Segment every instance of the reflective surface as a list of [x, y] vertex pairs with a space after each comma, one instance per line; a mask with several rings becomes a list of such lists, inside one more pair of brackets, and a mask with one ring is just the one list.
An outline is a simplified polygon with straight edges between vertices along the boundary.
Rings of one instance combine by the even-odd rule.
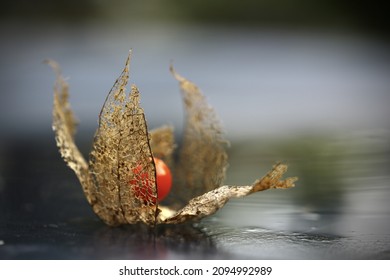
[[[155, 229], [149, 229], [141, 225], [110, 228], [98, 220], [87, 205], [75, 176], [62, 162], [52, 142], [42, 139], [42, 141], [8, 143], [0, 156], [3, 167], [1, 205], [2, 209], [0, 233], [0, 258], [7, 259], [228, 259], [390, 259], [389, 207], [390, 189], [388, 182], [389, 153], [383, 146], [376, 151], [352, 150], [352, 142], [348, 142], [349, 152], [337, 153], [337, 160], [329, 149], [327, 156], [315, 154], [314, 148], [311, 149], [312, 164], [308, 165], [305, 153], [297, 148], [295, 142], [293, 150], [289, 149], [294, 141], [272, 145], [262, 141], [264, 149], [256, 149], [257, 142], [233, 143], [230, 153], [231, 163], [227, 180], [230, 184], [249, 183], [252, 179], [262, 175], [271, 163], [263, 158], [274, 158], [276, 153], [284, 154], [291, 167], [289, 173], [300, 175], [300, 180], [294, 189], [282, 191], [274, 190], [258, 193], [243, 199], [234, 199], [213, 216], [192, 225], [170, 226], [160, 226]], [[312, 139], [316, 146], [316, 153], [334, 143], [330, 140], [320, 145]], [[299, 139], [307, 149], [309, 139]], [[300, 156], [291, 156], [294, 151], [299, 151]]]

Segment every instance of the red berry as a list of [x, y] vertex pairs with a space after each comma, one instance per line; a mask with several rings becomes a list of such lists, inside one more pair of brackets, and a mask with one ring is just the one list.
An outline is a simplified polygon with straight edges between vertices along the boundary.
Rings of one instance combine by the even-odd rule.
[[[129, 183], [134, 186], [134, 193], [136, 197], [140, 198], [146, 202], [148, 201], [156, 204], [155, 196], [152, 191], [152, 186], [147, 172], [142, 172], [142, 166], [140, 165], [133, 170], [134, 174], [134, 178]], [[168, 166], [160, 159], [154, 157], [154, 160], [156, 171], [157, 198], [160, 203], [169, 193], [172, 186], [172, 175], [170, 170]]]

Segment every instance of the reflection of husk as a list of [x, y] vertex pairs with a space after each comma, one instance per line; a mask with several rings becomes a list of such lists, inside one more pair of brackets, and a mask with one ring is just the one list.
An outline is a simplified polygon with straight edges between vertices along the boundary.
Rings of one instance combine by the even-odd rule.
[[[265, 176], [250, 186], [221, 186], [227, 167], [227, 155], [225, 149], [227, 142], [223, 137], [221, 127], [214, 111], [207, 103], [203, 95], [195, 85], [179, 75], [171, 68], [172, 73], [179, 82], [182, 91], [187, 117], [183, 146], [180, 151], [178, 163], [174, 164], [172, 155], [175, 147], [172, 127], [164, 127], [148, 132], [144, 114], [139, 102], [140, 95], [135, 85], [131, 86], [131, 93], [126, 97], [125, 89], [129, 76], [130, 54], [122, 72], [108, 95], [99, 116], [99, 126], [94, 138], [93, 146], [88, 164], [76, 146], [74, 140], [76, 122], [68, 101], [68, 85], [62, 77], [58, 65], [52, 61], [47, 61], [58, 74], [54, 90], [53, 117], [53, 127], [58, 148], [64, 160], [75, 173], [81, 183], [85, 196], [96, 214], [108, 225], [133, 224], [141, 222], [151, 226], [162, 223], [175, 224], [202, 218], [214, 213], [232, 197], [242, 197], [258, 191], [274, 188], [289, 188], [294, 186], [296, 178], [280, 179], [287, 169], [286, 165], [278, 164]], [[175, 205], [182, 208], [178, 211], [158, 205], [154, 163], [151, 159], [152, 155], [163, 159], [175, 171], [175, 179], [171, 197], [177, 198]], [[147, 181], [140, 181], [135, 170], [140, 168], [149, 177]], [[140, 195], [145, 192], [149, 195]]]
[[188, 257], [189, 251], [192, 258], [205, 259], [213, 258], [217, 256], [226, 258], [230, 255], [217, 251], [212, 239], [202, 232], [202, 228], [195, 227], [189, 224], [171, 225], [162, 225], [152, 229], [144, 224], [136, 224], [112, 228], [106, 227], [97, 227], [94, 232], [92, 237], [87, 242], [87, 246], [94, 248], [92, 258], [96, 259], [107, 258], [107, 256], [113, 255], [122, 259], [163, 259], [175, 257], [176, 258]]

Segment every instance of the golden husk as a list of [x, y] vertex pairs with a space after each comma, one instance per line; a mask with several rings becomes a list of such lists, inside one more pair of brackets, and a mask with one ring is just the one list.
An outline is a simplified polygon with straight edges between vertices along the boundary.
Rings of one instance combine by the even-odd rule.
[[[140, 94], [136, 86], [132, 84], [130, 94], [126, 95], [126, 87], [129, 77], [129, 67], [131, 54], [129, 54], [123, 71], [115, 83], [108, 95], [99, 116], [99, 126], [95, 134], [88, 164], [75, 144], [74, 138], [76, 122], [68, 100], [69, 94], [68, 85], [61, 75], [58, 65], [53, 61], [47, 61], [58, 74], [54, 90], [53, 117], [53, 128], [57, 145], [64, 160], [75, 173], [81, 184], [85, 195], [93, 210], [107, 225], [114, 226], [125, 224], [133, 224], [141, 222], [151, 226], [158, 224], [177, 224], [200, 219], [213, 214], [231, 198], [242, 197], [256, 192], [274, 188], [292, 188], [297, 178], [281, 179], [288, 166], [277, 163], [267, 175], [248, 186], [222, 186], [228, 164], [226, 149], [228, 142], [224, 139], [222, 128], [214, 110], [208, 103], [198, 87], [178, 74], [171, 68], [171, 72], [179, 82], [186, 112], [186, 119], [183, 143], [178, 152], [178, 162], [174, 161], [173, 154], [176, 148], [172, 127], [166, 126], [153, 130], [149, 133], [143, 109], [140, 106]], [[153, 157], [161, 158], [168, 163], [174, 173], [174, 184], [171, 197], [177, 199], [167, 206], [158, 205], [157, 197], [156, 174]]]

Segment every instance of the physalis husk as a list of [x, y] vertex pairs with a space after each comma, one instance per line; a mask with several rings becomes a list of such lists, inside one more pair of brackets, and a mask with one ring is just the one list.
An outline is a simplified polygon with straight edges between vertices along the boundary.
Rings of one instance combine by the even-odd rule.
[[[198, 87], [175, 72], [172, 66], [170, 70], [179, 83], [186, 113], [186, 124], [183, 141], [176, 162], [173, 156], [176, 146], [174, 140], [173, 128], [167, 125], [149, 132], [144, 112], [140, 105], [140, 93], [136, 86], [132, 84], [130, 94], [125, 93], [129, 77], [129, 67], [131, 54], [129, 54], [123, 71], [114, 84], [106, 99], [99, 115], [99, 122], [88, 161], [81, 154], [74, 141], [76, 122], [68, 100], [68, 85], [62, 76], [58, 65], [53, 61], [48, 61], [57, 74], [54, 90], [53, 119], [53, 128], [57, 145], [64, 160], [75, 173], [81, 184], [86, 197], [96, 215], [110, 226], [142, 222], [150, 226], [158, 224], [176, 224], [203, 218], [216, 212], [231, 198], [245, 196], [255, 192], [276, 188], [292, 188], [297, 178], [280, 179], [287, 169], [285, 164], [276, 164], [271, 171], [262, 178], [247, 186], [222, 186], [228, 163], [226, 148], [228, 144], [223, 135], [222, 128], [213, 108], [209, 105]], [[157, 157], [165, 161], [171, 168], [174, 182], [167, 206], [160, 206], [157, 197], [156, 170], [153, 157]], [[138, 179], [136, 170], [140, 170], [148, 178], [147, 183]]]

